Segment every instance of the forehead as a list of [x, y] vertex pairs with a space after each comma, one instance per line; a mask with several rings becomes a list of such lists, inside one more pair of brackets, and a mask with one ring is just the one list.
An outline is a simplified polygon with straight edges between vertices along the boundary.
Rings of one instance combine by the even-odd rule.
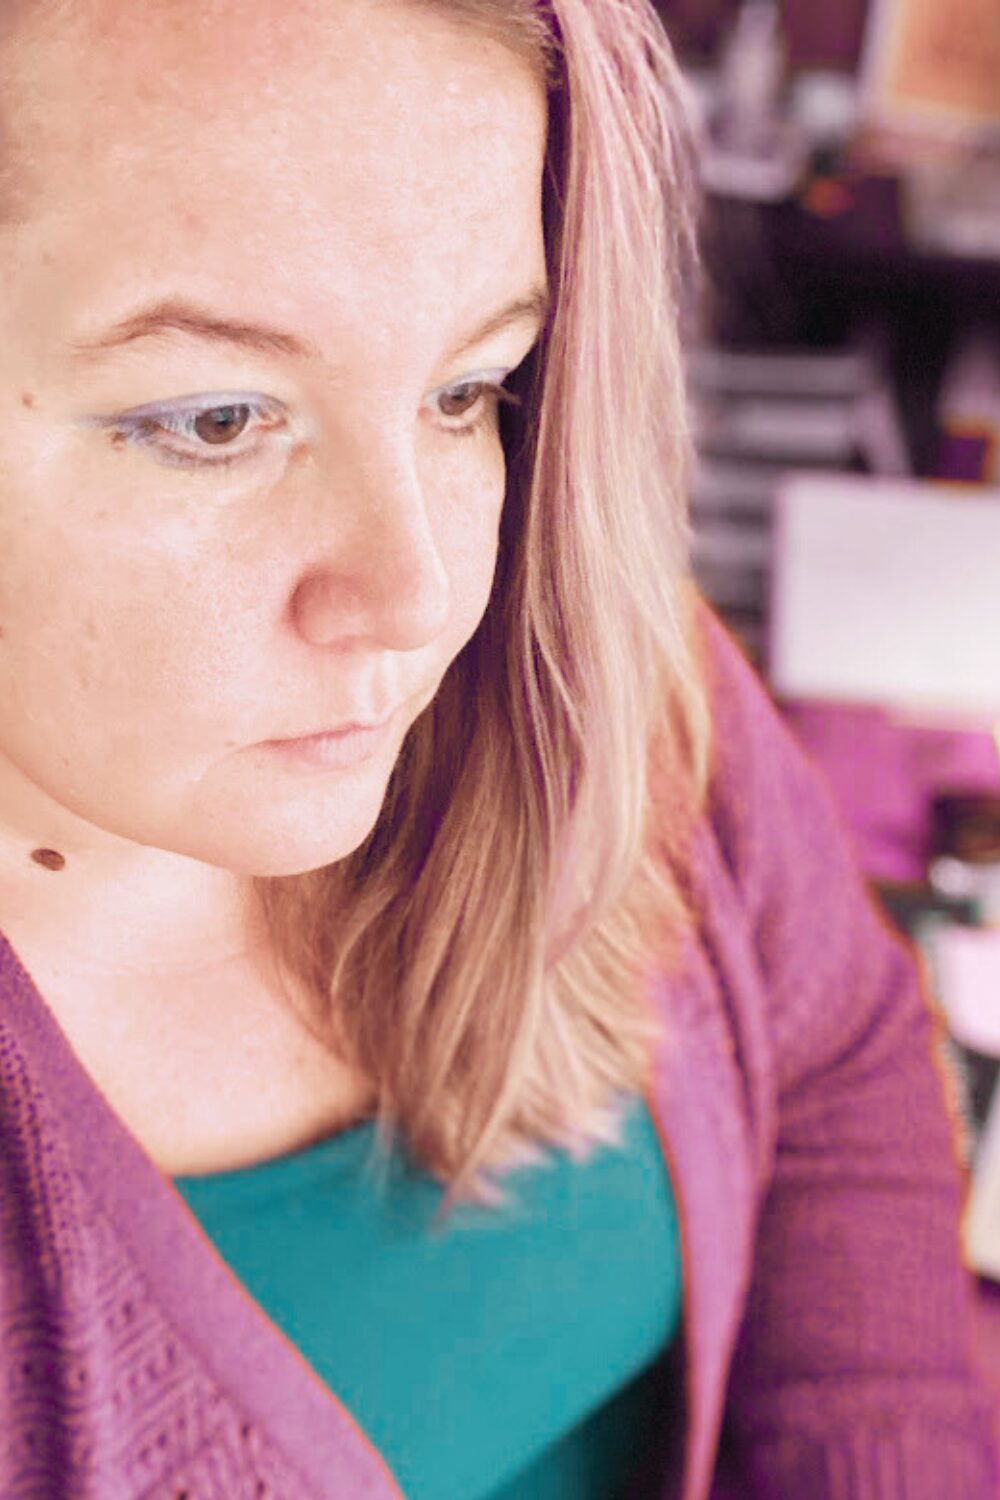
[[[20, 57], [44, 56], [45, 66], [71, 68], [94, 79], [96, 94], [110, 84], [126, 86], [140, 75], [151, 88], [183, 88], [195, 79], [213, 91], [227, 80], [276, 79], [292, 70], [301, 79], [311, 66], [326, 77], [339, 56], [346, 72], [379, 62], [384, 47], [411, 42], [417, 54], [432, 36], [471, 40], [473, 51], [480, 51], [487, 34], [460, 3], [453, 10], [445, 0], [293, 0], [144, 0], [5, 0], [0, 10], [0, 44]], [[421, 71], [419, 56], [414, 58], [414, 72]]]
[[252, 263], [256, 257], [297, 277], [307, 261], [355, 259], [359, 271], [378, 257], [390, 281], [417, 272], [422, 253], [447, 266], [447, 274], [482, 264], [539, 255], [541, 173], [546, 123], [544, 91], [523, 59], [434, 6], [391, 0], [168, 0], [56, 0], [51, 21], [33, 21], [4, 52], [5, 92], [14, 102], [13, 137], [30, 156], [31, 208], [24, 231], [100, 248], [102, 256], [160, 261], [199, 249]]
[[43, 0], [35, 20], [2, 31], [4, 75], [11, 69], [12, 133], [77, 145], [89, 157], [122, 145], [118, 160], [156, 140], [197, 145], [196, 134], [222, 123], [268, 134], [279, 149], [285, 136], [295, 137], [298, 148], [326, 124], [352, 125], [376, 139], [396, 129], [398, 146], [417, 146], [409, 132], [435, 125], [458, 132], [452, 154], [469, 132], [523, 116], [532, 77], [525, 62], [439, 5], [409, 0], [295, 0], [142, 0]]

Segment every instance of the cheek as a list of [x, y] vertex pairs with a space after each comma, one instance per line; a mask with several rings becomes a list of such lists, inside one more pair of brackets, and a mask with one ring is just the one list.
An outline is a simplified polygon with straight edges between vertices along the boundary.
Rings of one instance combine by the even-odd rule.
[[474, 502], [469, 504], [469, 490], [465, 490], [464, 503], [458, 500], [449, 561], [449, 569], [453, 584], [456, 617], [460, 617], [467, 637], [476, 628], [488, 604], [497, 562], [500, 525], [504, 500], [505, 478], [502, 455], [485, 478], [480, 475]]
[[105, 737], [110, 726], [147, 708], [151, 700], [149, 654], [133, 647], [126, 618], [81, 593], [64, 591], [44, 619], [19, 620], [16, 640], [8, 633], [11, 650], [0, 673], [0, 693], [5, 704], [29, 721], [75, 737], [87, 737], [95, 727]]
[[8, 552], [0, 566], [0, 618], [5, 628], [0, 657], [0, 698], [4, 711], [30, 723], [79, 736], [87, 734], [87, 726], [116, 723], [156, 704], [158, 670], [171, 635], [176, 636], [184, 613], [169, 575], [153, 578], [153, 570], [129, 563], [114, 549], [88, 545], [55, 527], [29, 538], [21, 531], [16, 551]]

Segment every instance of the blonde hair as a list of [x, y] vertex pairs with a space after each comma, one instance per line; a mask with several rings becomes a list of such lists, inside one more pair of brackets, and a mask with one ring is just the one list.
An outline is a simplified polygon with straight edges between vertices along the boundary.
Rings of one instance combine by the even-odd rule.
[[482, 623], [403, 742], [376, 825], [360, 848], [333, 866], [296, 876], [255, 879], [254, 890], [276, 960], [315, 998], [321, 1033], [372, 1082], [381, 1147], [401, 1138], [411, 1160], [445, 1184], [444, 1213], [461, 1200], [504, 1205], [496, 1173], [543, 1160], [546, 1145], [584, 1159], [596, 1143], [619, 1144], [623, 1104], [649, 1084], [652, 1050], [664, 1035], [646, 989], [651, 976], [670, 973], [697, 915], [684, 877], [691, 833], [705, 805], [712, 727], [696, 636], [698, 600], [690, 575], [687, 488], [690, 454], [680, 341], [682, 288], [695, 259], [695, 197], [679, 72], [660, 21], [648, 0], [552, 0], [551, 9], [527, 0], [411, 0], [481, 28], [536, 64], [548, 91], [549, 120], [542, 208], [554, 309], [536, 350], [519, 372], [523, 405], [503, 412], [508, 479], [494, 591]]

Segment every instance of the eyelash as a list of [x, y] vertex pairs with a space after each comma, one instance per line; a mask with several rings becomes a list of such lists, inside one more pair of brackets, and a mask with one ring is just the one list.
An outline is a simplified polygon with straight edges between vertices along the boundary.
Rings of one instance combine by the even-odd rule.
[[[275, 408], [271, 402], [251, 398], [233, 401], [215, 399], [212, 404], [150, 411], [114, 419], [101, 425], [106, 426], [111, 442], [153, 450], [156, 460], [175, 467], [205, 470], [226, 468], [253, 458], [253, 450], [241, 449], [210, 458], [185, 454], [163, 442], [161, 434], [165, 433], [180, 437], [186, 436], [179, 428], [201, 416], [224, 410], [249, 411], [251, 418], [274, 414]], [[462, 438], [473, 437], [491, 422], [501, 403], [520, 406], [521, 398], [497, 383], [484, 380], [468, 380], [445, 389], [444, 393], [453, 395], [466, 389], [480, 387], [482, 391], [473, 410], [485, 399], [485, 403], [473, 421], [447, 427], [443, 430]]]

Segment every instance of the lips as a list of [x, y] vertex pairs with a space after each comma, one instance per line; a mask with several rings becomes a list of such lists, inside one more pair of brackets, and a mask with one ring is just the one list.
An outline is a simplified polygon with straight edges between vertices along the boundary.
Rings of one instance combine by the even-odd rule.
[[390, 742], [391, 715], [383, 725], [374, 729], [343, 730], [298, 738], [266, 742], [260, 747], [269, 753], [269, 757], [285, 770], [300, 773], [330, 774], [362, 767], [377, 759], [379, 752]]
[[338, 724], [305, 734], [266, 741], [270, 744], [282, 744], [315, 741], [331, 736], [339, 736], [358, 731], [369, 731], [383, 727], [396, 711], [392, 710], [375, 720], [357, 721]]
[[305, 735], [288, 737], [284, 742], [295, 742], [313, 740], [317, 740], [331, 736], [337, 736], [360, 730], [369, 730], [380, 726], [373, 723], [351, 723], [333, 727]]

